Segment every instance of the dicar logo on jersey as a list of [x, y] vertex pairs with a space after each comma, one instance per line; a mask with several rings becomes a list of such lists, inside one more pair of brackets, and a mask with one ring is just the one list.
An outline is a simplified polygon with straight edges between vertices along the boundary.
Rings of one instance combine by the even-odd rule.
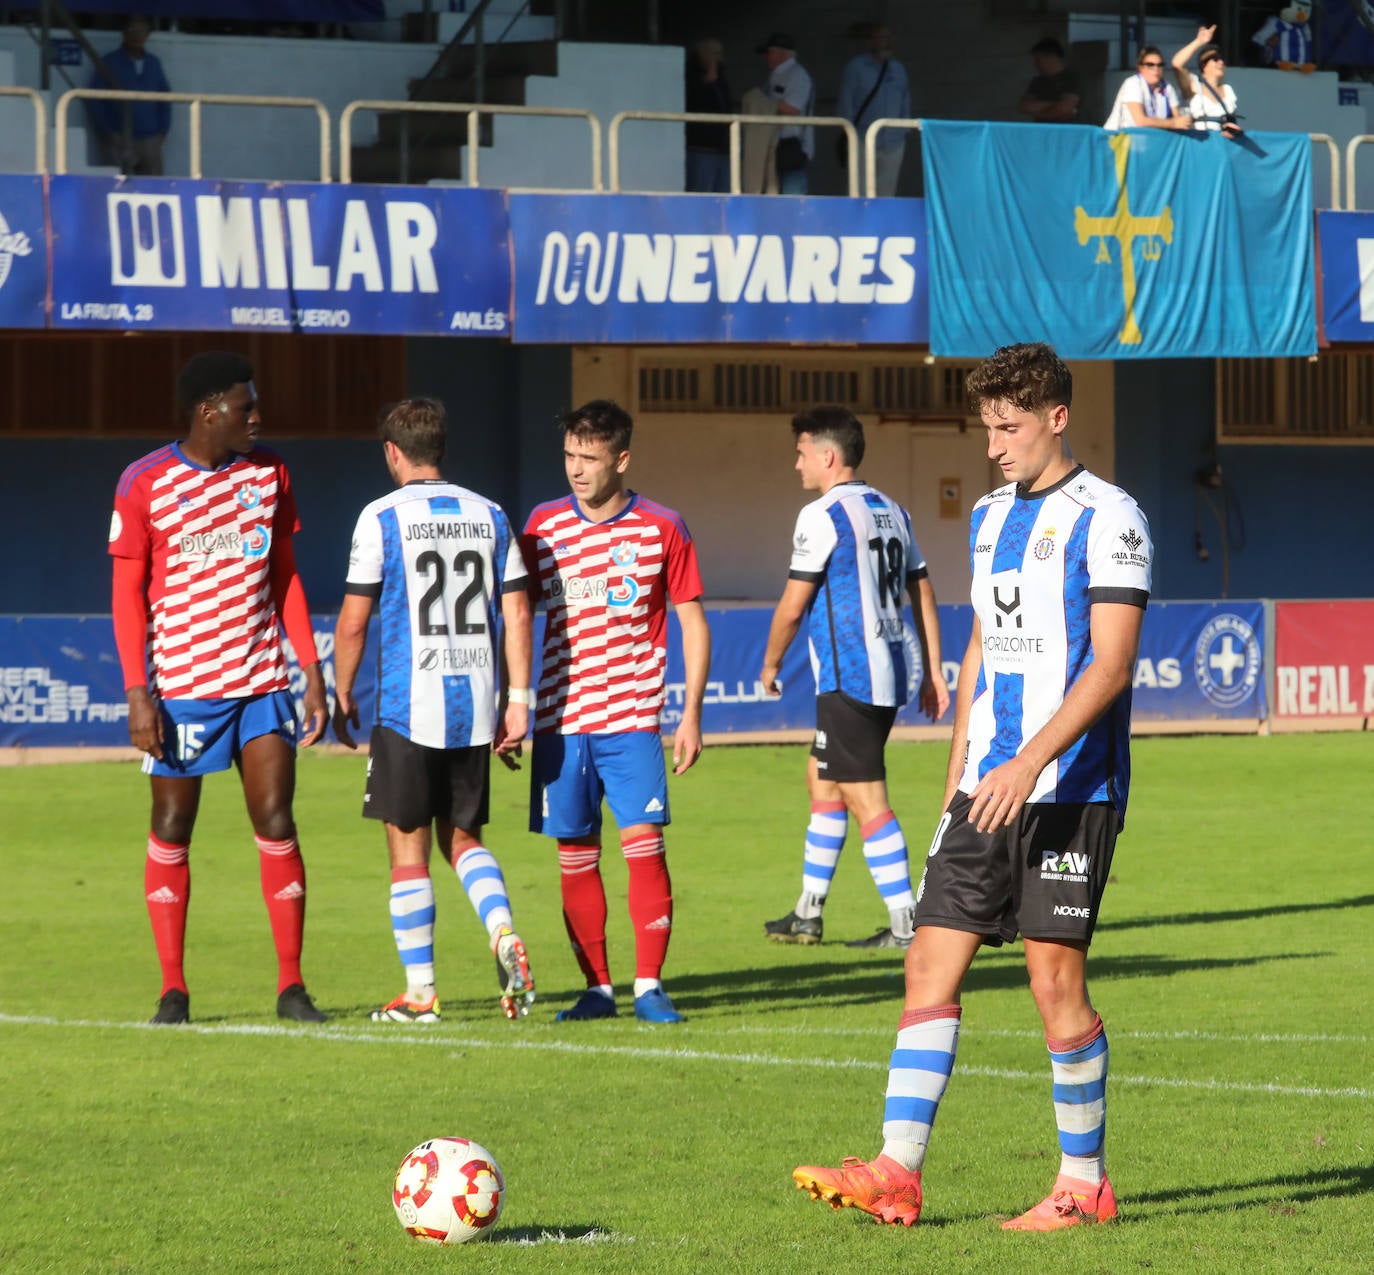
[[270, 534], [264, 526], [259, 525], [252, 528], [243, 540], [243, 555], [245, 559], [252, 560], [260, 559], [267, 554], [271, 541]]
[[1260, 644], [1254, 630], [1244, 619], [1232, 613], [1222, 613], [1213, 617], [1199, 635], [1194, 654], [1194, 675], [1199, 688], [1211, 702], [1222, 708], [1233, 708], [1245, 702], [1255, 693], [1259, 681], [1261, 662]]
[[608, 584], [607, 591], [607, 602], [609, 606], [619, 609], [629, 608], [638, 600], [640, 593], [640, 587], [633, 577], [627, 575], [622, 577], [619, 584]]
[[235, 498], [240, 507], [245, 510], [255, 509], [261, 503], [262, 495], [260, 488], [253, 484], [248, 484], [238, 488], [235, 494]]
[[1053, 526], [1045, 529], [1043, 536], [1033, 547], [1033, 556], [1040, 561], [1046, 561], [1052, 556], [1055, 548], [1054, 537], [1057, 531]]

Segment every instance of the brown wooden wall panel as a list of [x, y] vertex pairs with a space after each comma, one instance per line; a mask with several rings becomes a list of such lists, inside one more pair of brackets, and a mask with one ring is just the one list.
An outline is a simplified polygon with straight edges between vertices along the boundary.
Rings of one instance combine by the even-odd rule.
[[176, 435], [184, 425], [175, 398], [175, 376], [189, 358], [206, 349], [238, 349], [254, 363], [266, 437], [375, 437], [377, 407], [406, 395], [406, 339], [364, 336], [207, 333], [72, 334], [39, 333], [0, 335], [0, 372], [7, 382], [0, 394], [0, 436], [36, 435], [54, 437]]

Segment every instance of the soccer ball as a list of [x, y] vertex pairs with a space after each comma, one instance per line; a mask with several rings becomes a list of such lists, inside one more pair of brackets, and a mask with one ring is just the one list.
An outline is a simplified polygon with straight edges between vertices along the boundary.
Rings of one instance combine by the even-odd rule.
[[423, 1142], [406, 1156], [396, 1172], [392, 1198], [396, 1214], [407, 1233], [424, 1242], [447, 1246], [489, 1235], [498, 1221], [504, 1203], [505, 1185], [502, 1171], [488, 1151], [476, 1142], [456, 1137], [442, 1137]]

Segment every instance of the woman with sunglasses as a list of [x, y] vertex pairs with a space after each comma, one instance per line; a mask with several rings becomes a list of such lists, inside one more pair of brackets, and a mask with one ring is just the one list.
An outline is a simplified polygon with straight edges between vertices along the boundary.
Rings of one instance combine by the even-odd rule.
[[[1226, 64], [1220, 50], [1212, 42], [1217, 27], [1199, 27], [1197, 38], [1174, 54], [1172, 64], [1183, 97], [1189, 101], [1189, 112], [1196, 130], [1219, 131], [1230, 137], [1239, 137], [1242, 132], [1236, 117], [1237, 97], [1231, 85], [1224, 83]], [[1197, 54], [1199, 73], [1194, 75], [1187, 66], [1193, 53]]]
[[1156, 46], [1146, 45], [1139, 51], [1135, 73], [1124, 82], [1118, 92], [1111, 112], [1104, 126], [1107, 130], [1140, 127], [1186, 130], [1192, 127], [1191, 118], [1181, 110], [1178, 96], [1173, 86], [1164, 82], [1165, 61], [1161, 52]]

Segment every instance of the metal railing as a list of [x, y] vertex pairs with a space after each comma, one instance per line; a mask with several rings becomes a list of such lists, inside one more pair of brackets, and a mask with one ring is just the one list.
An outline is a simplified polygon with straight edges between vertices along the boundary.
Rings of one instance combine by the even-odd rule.
[[169, 92], [164, 93], [124, 90], [105, 90], [89, 88], [74, 88], [63, 94], [57, 104], [55, 114], [55, 172], [64, 175], [67, 170], [67, 118], [71, 103], [76, 99], [184, 103], [190, 106], [190, 177], [197, 179], [202, 177], [201, 110], [202, 104], [255, 107], [277, 107], [314, 109], [320, 126], [319, 159], [321, 184], [331, 181], [331, 118], [323, 103], [314, 98]]
[[858, 136], [852, 122], [840, 117], [773, 115], [728, 115], [722, 114], [626, 110], [614, 115], [608, 127], [609, 187], [612, 193], [620, 193], [619, 133], [621, 124], [627, 120], [679, 123], [706, 123], [728, 125], [731, 193], [741, 194], [742, 129], [742, 125], [839, 127], [846, 135], [849, 196], [859, 196], [858, 154]]
[[351, 183], [352, 119], [358, 110], [387, 111], [426, 114], [458, 114], [467, 116], [467, 185], [479, 185], [479, 117], [485, 115], [536, 116], [562, 118], [580, 118], [587, 121], [591, 134], [591, 162], [592, 190], [599, 192], [605, 190], [602, 178], [603, 146], [600, 119], [591, 112], [577, 108], [482, 104], [371, 100], [353, 100], [344, 108], [340, 120], [340, 183]]
[[920, 132], [922, 128], [922, 121], [918, 119], [880, 118], [873, 121], [864, 132], [864, 157], [866, 176], [865, 191], [868, 198], [877, 197], [876, 142], [878, 133], [883, 129], [895, 129]]
[[1341, 208], [1340, 185], [1340, 160], [1339, 151], [1336, 143], [1330, 135], [1323, 133], [1308, 133], [1311, 142], [1315, 144], [1325, 144], [1328, 148], [1330, 159], [1330, 182], [1331, 208], [1337, 209]]
[[[1345, 211], [1357, 211], [1356, 176], [1356, 153], [1362, 145], [1374, 143], [1374, 134], [1360, 134], [1352, 138], [1346, 146], [1345, 157]], [[1338, 208], [1342, 205], [1333, 198], [1333, 207]], [[1318, 136], [1325, 135], [1313, 135], [1314, 139]]]
[[0, 96], [23, 97], [29, 99], [34, 109], [35, 117], [35, 173], [42, 174], [47, 172], [47, 110], [45, 101], [39, 93], [31, 88], [20, 86], [0, 86]]

